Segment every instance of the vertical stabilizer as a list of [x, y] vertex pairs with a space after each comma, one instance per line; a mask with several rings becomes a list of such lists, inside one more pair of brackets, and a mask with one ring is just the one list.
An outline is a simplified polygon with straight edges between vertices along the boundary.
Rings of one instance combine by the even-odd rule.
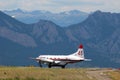
[[84, 58], [84, 54], [83, 45], [81, 43], [77, 51], [78, 52], [76, 52], [71, 55], [77, 56], [81, 58]]

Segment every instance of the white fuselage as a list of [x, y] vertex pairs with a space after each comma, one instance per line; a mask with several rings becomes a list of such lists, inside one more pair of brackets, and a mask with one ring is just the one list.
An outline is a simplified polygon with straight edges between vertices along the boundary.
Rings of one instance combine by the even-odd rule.
[[40, 55], [40, 56], [35, 59], [37, 59], [41, 61], [42, 62], [47, 62], [45, 63], [49, 62], [61, 65], [64, 65], [68, 63], [73, 63], [81, 61], [85, 60], [83, 59], [85, 58], [81, 58], [77, 56], [69, 55]]

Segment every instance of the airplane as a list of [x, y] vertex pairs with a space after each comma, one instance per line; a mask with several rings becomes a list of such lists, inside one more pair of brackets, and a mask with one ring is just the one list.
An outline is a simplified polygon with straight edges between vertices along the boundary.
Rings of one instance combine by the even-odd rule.
[[74, 63], [84, 61], [92, 61], [89, 59], [85, 59], [84, 54], [83, 46], [84, 45], [80, 44], [78, 49], [75, 53], [68, 55], [41, 55], [35, 58], [30, 58], [36, 60], [39, 64], [40, 67], [42, 67], [42, 64], [47, 64], [49, 69], [50, 68], [53, 66], [60, 66], [61, 68], [65, 68], [66, 65], [70, 63]]

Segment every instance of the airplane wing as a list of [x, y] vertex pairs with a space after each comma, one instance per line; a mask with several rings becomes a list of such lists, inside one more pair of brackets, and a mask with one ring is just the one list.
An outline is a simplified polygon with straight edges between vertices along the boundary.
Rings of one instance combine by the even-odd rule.
[[55, 60], [47, 59], [43, 58], [45, 59], [41, 59], [41, 62], [44, 63], [48, 63], [57, 64], [61, 64], [62, 65], [67, 63], [64, 61]]
[[51, 62], [55, 62], [53, 60], [45, 58], [34, 58], [30, 57], [30, 59], [31, 59], [42, 62], [49, 62], [47, 63]]
[[34, 60], [38, 60], [40, 59], [30, 57], [30, 59]]

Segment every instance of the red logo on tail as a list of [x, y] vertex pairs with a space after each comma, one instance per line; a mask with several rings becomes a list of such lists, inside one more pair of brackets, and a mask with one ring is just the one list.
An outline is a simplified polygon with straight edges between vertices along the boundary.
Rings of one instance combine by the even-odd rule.
[[81, 50], [83, 47], [82, 43], [79, 47]]

